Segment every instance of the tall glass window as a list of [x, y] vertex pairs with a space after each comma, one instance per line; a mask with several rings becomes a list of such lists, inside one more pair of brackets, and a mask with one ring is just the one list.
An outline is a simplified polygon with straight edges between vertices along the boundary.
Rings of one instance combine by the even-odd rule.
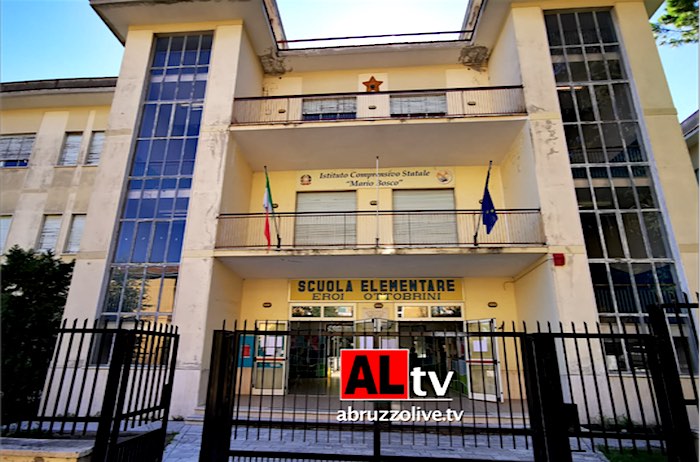
[[109, 318], [126, 317], [161, 322], [169, 321], [172, 313], [193, 172], [212, 43], [212, 34], [198, 34], [161, 37], [156, 39], [152, 63], [149, 70], [149, 82], [141, 112], [141, 119], [134, 149], [126, 196], [122, 212], [115, 252], [113, 256], [103, 315]]
[[[582, 12], [550, 12], [545, 15], [550, 50], [579, 208], [600, 320], [603, 325], [616, 330], [626, 329], [633, 332], [643, 324], [647, 305], [659, 302], [671, 302], [682, 297], [677, 282], [676, 270], [668, 244], [664, 222], [650, 172], [649, 161], [641, 135], [639, 122], [612, 17], [609, 11], [586, 11]], [[630, 367], [623, 351], [615, 352], [615, 345], [610, 345], [607, 353], [616, 355], [619, 367]]]

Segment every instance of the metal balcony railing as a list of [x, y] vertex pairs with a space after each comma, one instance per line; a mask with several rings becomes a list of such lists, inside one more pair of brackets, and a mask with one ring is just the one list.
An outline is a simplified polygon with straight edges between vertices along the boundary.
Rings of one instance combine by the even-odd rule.
[[[301, 213], [279, 213], [270, 217], [271, 247], [284, 250], [323, 249], [343, 248], [348, 249], [383, 247], [406, 248], [455, 247], [499, 247], [545, 245], [540, 211], [535, 209], [521, 210], [498, 210], [498, 220], [491, 233], [487, 234], [484, 226], [480, 224], [480, 210], [392, 211], [313, 212]], [[264, 233], [266, 217], [264, 213], [250, 214], [228, 214], [220, 216], [216, 245], [218, 249], [254, 248], [267, 248], [267, 241]], [[478, 225], [479, 232], [475, 242], [474, 235]]]
[[385, 91], [373, 93], [347, 93], [239, 98], [234, 101], [234, 114], [232, 124], [237, 125], [295, 123], [326, 121], [369, 120], [419, 118], [458, 118], [525, 114], [526, 112], [522, 86], [503, 86], [450, 89], [401, 91]]

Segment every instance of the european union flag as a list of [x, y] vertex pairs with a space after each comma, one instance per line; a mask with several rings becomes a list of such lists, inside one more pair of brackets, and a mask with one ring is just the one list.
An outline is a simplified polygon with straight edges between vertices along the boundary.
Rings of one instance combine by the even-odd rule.
[[490, 234], [498, 219], [498, 217], [491, 197], [488, 188], [488, 179], [485, 187], [484, 194], [481, 204], [482, 220], [486, 228], [487, 234]]

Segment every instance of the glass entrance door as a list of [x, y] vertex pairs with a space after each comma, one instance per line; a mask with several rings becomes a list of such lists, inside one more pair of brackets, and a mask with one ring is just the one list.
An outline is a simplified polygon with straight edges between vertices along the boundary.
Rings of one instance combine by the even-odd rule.
[[[385, 319], [376, 318], [354, 321], [355, 336], [355, 340], [354, 344], [356, 349], [395, 349], [399, 348], [398, 336], [392, 334], [398, 333], [398, 322]], [[375, 348], [375, 337], [377, 342]]]
[[251, 394], [270, 395], [281, 395], [285, 393], [287, 378], [287, 349], [286, 334], [276, 335], [275, 331], [287, 331], [287, 321], [256, 321], [256, 330], [260, 332], [255, 338], [255, 354], [253, 368], [253, 377]]
[[503, 401], [497, 339], [489, 336], [478, 336], [479, 332], [495, 332], [495, 319], [465, 321], [466, 331], [469, 335], [465, 338], [466, 364], [468, 395], [471, 399], [490, 401]]

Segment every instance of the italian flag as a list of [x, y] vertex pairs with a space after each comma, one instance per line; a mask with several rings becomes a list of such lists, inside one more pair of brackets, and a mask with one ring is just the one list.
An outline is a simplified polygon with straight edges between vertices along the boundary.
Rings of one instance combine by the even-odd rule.
[[265, 211], [265, 216], [264, 235], [267, 241], [267, 246], [269, 251], [271, 244], [270, 216], [271, 212], [274, 218], [273, 203], [271, 193], [270, 184], [266, 166], [265, 168], [265, 174], [266, 184], [264, 194], [263, 207]]

